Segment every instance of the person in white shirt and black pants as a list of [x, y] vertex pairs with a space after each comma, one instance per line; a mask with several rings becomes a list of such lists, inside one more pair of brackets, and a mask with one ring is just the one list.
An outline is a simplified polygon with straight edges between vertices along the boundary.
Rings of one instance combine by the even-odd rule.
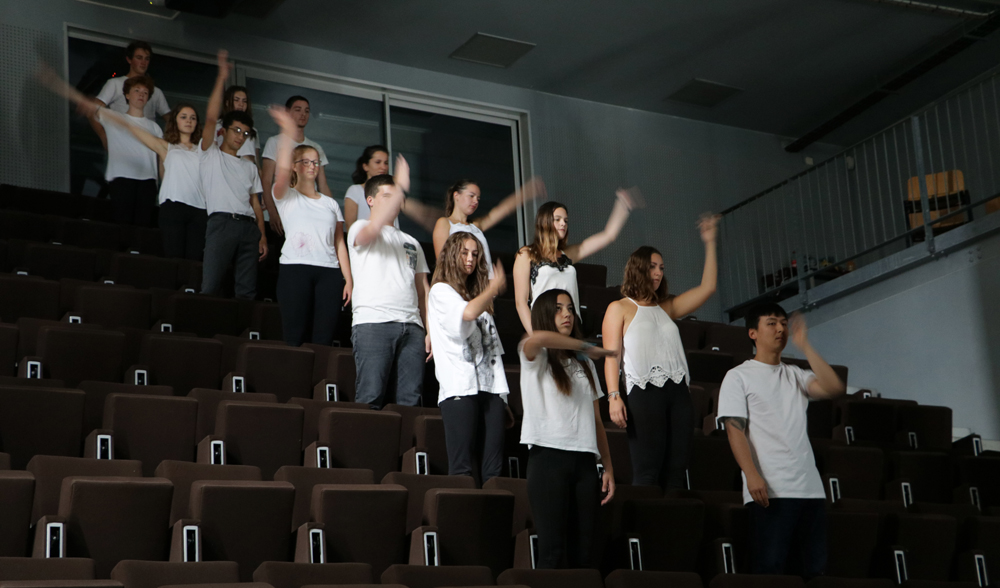
[[[551, 289], [538, 296], [531, 310], [532, 333], [519, 344], [523, 413], [521, 443], [530, 446], [527, 473], [527, 490], [539, 543], [536, 568], [577, 568], [592, 567], [592, 547], [599, 504], [605, 504], [613, 498], [615, 488], [612, 464], [598, 401], [602, 395], [592, 359], [615, 356], [615, 352], [583, 342], [572, 298], [566, 290]], [[596, 457], [601, 457], [604, 472], [599, 474]], [[602, 502], [600, 497], [601, 490], [607, 493]]]
[[470, 232], [455, 232], [443, 243], [434, 274], [428, 302], [428, 328], [435, 353], [435, 371], [439, 386], [438, 404], [444, 423], [450, 475], [474, 476], [473, 456], [477, 446], [482, 445], [481, 483], [502, 474], [505, 423], [514, 424], [505, 401], [509, 391], [502, 359], [503, 350], [492, 314], [493, 299], [502, 293], [506, 285], [502, 264], [496, 263], [493, 280], [489, 278], [483, 244]]
[[284, 220], [286, 236], [281, 252], [277, 290], [285, 341], [292, 346], [298, 346], [308, 339], [314, 343], [331, 346], [335, 336], [341, 308], [350, 302], [352, 286], [349, 257], [344, 239], [342, 214], [336, 200], [315, 191], [315, 178], [321, 168], [317, 149], [305, 144], [293, 147], [296, 123], [284, 109], [272, 108], [270, 114], [282, 130], [277, 146], [275, 182], [272, 193], [276, 207]]
[[[808, 436], [806, 411], [810, 400], [835, 397], [845, 393], [845, 385], [830, 366], [809, 343], [805, 319], [795, 314], [790, 322], [783, 308], [774, 302], [753, 307], [745, 318], [749, 335], [756, 345], [756, 357], [727, 372], [720, 390], [717, 417], [725, 426], [732, 451], [743, 473], [743, 494], [750, 513], [753, 572], [760, 574], [784, 574], [793, 548], [801, 559], [801, 572], [806, 579], [823, 575], [827, 561], [825, 493]], [[781, 354], [790, 336], [809, 361], [811, 371], [781, 362]]]
[[222, 105], [223, 88], [230, 68], [225, 50], [218, 54], [219, 73], [209, 101], [201, 142], [202, 157], [201, 174], [208, 215], [203, 271], [202, 293], [217, 295], [222, 294], [223, 282], [228, 267], [235, 262], [235, 294], [237, 298], [254, 299], [256, 295], [257, 263], [267, 257], [267, 242], [264, 236], [264, 222], [259, 195], [262, 191], [258, 170], [254, 164], [237, 156], [240, 148], [252, 134], [253, 120], [244, 112], [232, 111], [223, 118], [223, 127], [226, 132], [221, 149], [216, 143], [214, 130]]

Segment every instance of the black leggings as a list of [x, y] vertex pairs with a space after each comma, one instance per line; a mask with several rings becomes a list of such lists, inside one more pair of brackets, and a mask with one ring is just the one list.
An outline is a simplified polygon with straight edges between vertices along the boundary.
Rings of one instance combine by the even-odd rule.
[[284, 339], [291, 346], [298, 346], [307, 340], [315, 344], [331, 345], [337, 332], [337, 327], [343, 302], [342, 297], [345, 283], [341, 269], [301, 264], [280, 264], [277, 286], [278, 301], [281, 313]]
[[454, 397], [445, 400], [439, 404], [444, 425], [449, 467], [448, 475], [458, 475], [473, 476], [474, 451], [482, 447], [481, 474], [481, 482], [484, 483], [494, 477], [499, 476], [502, 470], [505, 433], [505, 407], [500, 395], [487, 392], [480, 392], [475, 395]]
[[596, 457], [593, 453], [562, 450], [537, 446], [530, 448], [527, 470], [527, 490], [535, 527], [538, 537], [538, 558], [535, 568], [544, 569], [591, 567], [592, 547], [600, 498], [600, 481], [596, 464]]
[[107, 187], [112, 204], [115, 222], [121, 224], [127, 224], [145, 227], [151, 227], [155, 211], [158, 191], [156, 179], [140, 180], [119, 177], [112, 180]]
[[163, 239], [164, 253], [166, 257], [202, 261], [204, 252], [207, 226], [207, 213], [205, 209], [197, 208], [184, 203], [167, 200], [160, 205], [158, 220]]
[[660, 486], [666, 489], [686, 489], [686, 470], [688, 466], [693, 428], [693, 405], [687, 384], [682, 381], [678, 384], [668, 380], [662, 388], [647, 384], [646, 390], [633, 386], [628, 394], [627, 430], [633, 474], [632, 485]]

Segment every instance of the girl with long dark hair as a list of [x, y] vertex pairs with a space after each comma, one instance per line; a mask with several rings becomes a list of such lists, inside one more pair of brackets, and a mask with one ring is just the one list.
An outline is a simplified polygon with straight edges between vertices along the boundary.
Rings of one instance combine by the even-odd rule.
[[[345, 192], [344, 204], [345, 231], [348, 231], [355, 221], [369, 219], [371, 211], [365, 196], [364, 184], [370, 178], [389, 173], [389, 152], [387, 148], [381, 145], [371, 145], [366, 148], [356, 162], [356, 167], [352, 175], [353, 185]], [[398, 227], [398, 221], [394, 221], [394, 226]]]

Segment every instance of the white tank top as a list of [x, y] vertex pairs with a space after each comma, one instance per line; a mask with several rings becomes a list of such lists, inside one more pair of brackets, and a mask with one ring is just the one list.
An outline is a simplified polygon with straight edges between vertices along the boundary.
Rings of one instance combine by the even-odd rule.
[[477, 226], [471, 223], [467, 224], [456, 223], [449, 220], [450, 229], [449, 235], [459, 232], [465, 232], [473, 234], [478, 240], [483, 250], [488, 271], [488, 276], [491, 280], [494, 276], [494, 272], [490, 250], [484, 234]]
[[582, 316], [579, 301], [577, 274], [572, 262], [564, 253], [560, 252], [560, 259], [556, 262], [530, 263], [530, 279], [529, 308], [539, 296], [548, 290], [559, 289], [567, 291], [570, 295], [575, 307], [577, 316]]
[[660, 306], [639, 306], [632, 298], [627, 299], [637, 306], [636, 313], [623, 336], [623, 369], [626, 379], [626, 394], [635, 386], [645, 390], [647, 383], [661, 388], [669, 380], [679, 384], [683, 381], [689, 382], [688, 368], [678, 328], [674, 322]]

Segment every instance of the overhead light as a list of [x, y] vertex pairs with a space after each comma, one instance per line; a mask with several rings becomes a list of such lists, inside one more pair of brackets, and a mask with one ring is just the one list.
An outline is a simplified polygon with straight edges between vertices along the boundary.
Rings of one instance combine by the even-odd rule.
[[514, 63], [535, 47], [535, 44], [501, 37], [483, 33], [477, 33], [452, 53], [449, 57], [455, 59], [501, 68], [508, 68]]

